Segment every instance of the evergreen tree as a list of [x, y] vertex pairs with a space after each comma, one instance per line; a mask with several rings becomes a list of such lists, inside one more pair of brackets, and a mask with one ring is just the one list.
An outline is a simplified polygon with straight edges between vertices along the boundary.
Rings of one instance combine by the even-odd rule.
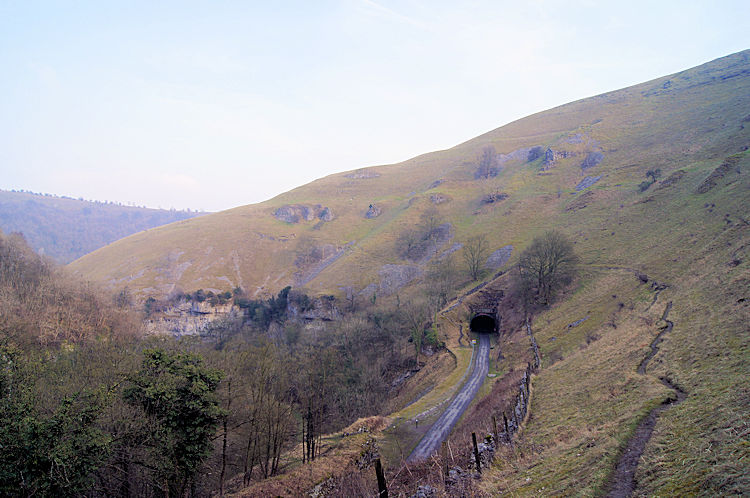
[[211, 451], [211, 440], [224, 413], [215, 394], [216, 389], [223, 376], [222, 371], [206, 367], [201, 356], [195, 354], [169, 352], [159, 349], [144, 351], [145, 357], [140, 370], [130, 378], [132, 385], [124, 389], [123, 396], [130, 403], [142, 407], [145, 412], [157, 420], [160, 430], [157, 436], [158, 446], [155, 450], [160, 457], [158, 469], [169, 490], [169, 495], [182, 496], [193, 477]]

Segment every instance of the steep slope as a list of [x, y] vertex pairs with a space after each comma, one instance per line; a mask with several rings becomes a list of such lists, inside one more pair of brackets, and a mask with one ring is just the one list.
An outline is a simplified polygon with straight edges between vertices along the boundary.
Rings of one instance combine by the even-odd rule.
[[[604, 494], [621, 454], [641, 420], [657, 406], [676, 396], [670, 385], [684, 392], [685, 401], [661, 411], [635, 472], [637, 494], [678, 495], [740, 494], [750, 489], [746, 473], [750, 395], [744, 386], [750, 371], [750, 307], [747, 295], [750, 283], [750, 51], [744, 51], [674, 75], [566, 105], [515, 122], [448, 150], [427, 154], [399, 164], [329, 176], [258, 205], [247, 206], [137, 234], [75, 261], [71, 266], [85, 276], [150, 295], [162, 296], [177, 288], [226, 290], [238, 285], [255, 294], [271, 293], [288, 284], [303, 284], [314, 292], [339, 292], [343, 285], [381, 296], [418, 277], [423, 261], [477, 234], [485, 234], [493, 248], [513, 246], [510, 263], [534, 236], [555, 227], [571, 238], [582, 261], [581, 275], [567, 296], [532, 319], [542, 356], [542, 367], [532, 382], [530, 415], [512, 451], [508, 450], [484, 484], [490, 495], [500, 490], [523, 495]], [[420, 223], [420, 215], [435, 207], [445, 228], [433, 248], [407, 260], [396, 251], [398, 235]], [[486, 382], [480, 393], [525, 362], [526, 344], [503, 350], [504, 359], [491, 360], [498, 380]], [[482, 168], [483, 149], [491, 144], [498, 153], [488, 168]], [[458, 344], [458, 327], [441, 329], [449, 345]], [[467, 429], [484, 431], [492, 422], [485, 416], [483, 426], [457, 429], [457, 438]], [[658, 170], [657, 181], [652, 183], [646, 172]], [[651, 346], [657, 337], [663, 339], [655, 353]], [[473, 412], [464, 419], [478, 421], [481, 415]], [[650, 358], [642, 374], [637, 368]]]
[[[203, 288], [225, 291], [241, 285], [252, 294], [273, 293], [284, 286], [304, 284], [314, 292], [335, 292], [344, 285], [359, 290], [375, 282], [378, 294], [388, 294], [419, 271], [401, 271], [407, 278], [389, 278], [400, 270], [389, 265], [412, 265], [397, 256], [394, 245], [399, 234], [416, 224], [420, 214], [433, 206], [451, 227], [452, 243], [484, 232], [494, 247], [509, 246], [522, 247], [539, 231], [554, 226], [567, 227], [568, 233], [583, 236], [586, 206], [603, 206], [621, 213], [622, 219], [640, 215], [641, 208], [619, 208], [642, 198], [637, 188], [649, 169], [660, 168], [664, 178], [682, 168], [689, 177], [709, 174], [727, 155], [739, 152], [749, 143], [748, 114], [750, 107], [750, 52], [746, 51], [670, 76], [625, 89], [578, 101], [519, 120], [448, 150], [426, 154], [402, 163], [328, 176], [263, 203], [240, 207], [132, 235], [73, 262], [70, 267], [84, 276], [147, 295], [164, 296], [176, 289], [187, 291]], [[499, 175], [476, 179], [483, 147], [490, 145], [496, 149]], [[622, 238], [636, 235], [620, 231], [608, 243], [611, 258], [622, 257]], [[483, 204], [482, 198], [497, 192], [508, 194], [508, 199]], [[298, 256], [312, 248], [317, 248], [317, 258], [301, 263]]]
[[0, 190], [0, 229], [6, 233], [21, 232], [34, 249], [54, 259], [59, 263], [66, 264], [92, 251], [133, 233], [174, 222], [198, 216], [197, 212], [167, 210], [125, 206], [114, 204], [23, 192]]

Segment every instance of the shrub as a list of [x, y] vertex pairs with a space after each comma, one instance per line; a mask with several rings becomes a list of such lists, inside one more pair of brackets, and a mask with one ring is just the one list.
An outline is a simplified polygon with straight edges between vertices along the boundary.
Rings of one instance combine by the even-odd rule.
[[644, 192], [649, 189], [652, 184], [653, 183], [648, 181], [644, 181], [640, 183], [638, 187], [639, 188], [639, 192]]
[[536, 160], [544, 155], [544, 149], [540, 146], [536, 146], [532, 148], [529, 151], [527, 158], [527, 162], [532, 162]]

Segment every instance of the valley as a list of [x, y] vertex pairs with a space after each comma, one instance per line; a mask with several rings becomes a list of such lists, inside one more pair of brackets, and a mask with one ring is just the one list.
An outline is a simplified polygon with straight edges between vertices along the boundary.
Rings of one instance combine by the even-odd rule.
[[[54, 420], [74, 424], [88, 457], [69, 473], [83, 476], [63, 491], [87, 496], [181, 494], [243, 496], [377, 496], [376, 466], [382, 465], [390, 496], [709, 496], [746, 494], [750, 489], [747, 448], [750, 443], [750, 327], [750, 51], [746, 50], [681, 72], [544, 111], [500, 127], [449, 149], [424, 154], [407, 161], [333, 174], [260, 203], [183, 220], [127, 236], [59, 268], [34, 253], [19, 236], [1, 236], [2, 386], [24, 381], [38, 396], [17, 395], [0, 407], [18, 429], [28, 413], [42, 434], [53, 434]], [[16, 482], [45, 483], [45, 470], [31, 460]], [[41, 453], [67, 456], [68, 447], [45, 435]], [[199, 393], [199, 402], [179, 404], [186, 391]], [[205, 420], [186, 431], [178, 420]], [[193, 460], [178, 458], [181, 443]], [[180, 419], [180, 410], [199, 410]]]
[[446, 439], [452, 428], [458, 421], [470, 403], [474, 398], [488, 373], [488, 360], [490, 348], [490, 340], [488, 334], [481, 334], [478, 345], [472, 359], [471, 373], [459, 392], [454, 397], [451, 402], [414, 449], [409, 456], [409, 460], [416, 461], [426, 459], [438, 450], [442, 442]]
[[133, 233], [204, 214], [196, 211], [181, 211], [119, 205], [111, 202], [101, 202], [20, 191], [0, 190], [0, 228], [6, 233], [18, 232], [23, 234], [33, 248], [62, 264], [66, 264], [94, 250]]

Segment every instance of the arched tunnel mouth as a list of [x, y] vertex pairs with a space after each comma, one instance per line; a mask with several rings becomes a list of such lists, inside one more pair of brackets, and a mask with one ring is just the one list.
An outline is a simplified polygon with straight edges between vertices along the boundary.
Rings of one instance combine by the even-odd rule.
[[496, 321], [493, 317], [484, 314], [480, 314], [471, 319], [470, 326], [470, 331], [478, 333], [492, 333], [496, 332]]

